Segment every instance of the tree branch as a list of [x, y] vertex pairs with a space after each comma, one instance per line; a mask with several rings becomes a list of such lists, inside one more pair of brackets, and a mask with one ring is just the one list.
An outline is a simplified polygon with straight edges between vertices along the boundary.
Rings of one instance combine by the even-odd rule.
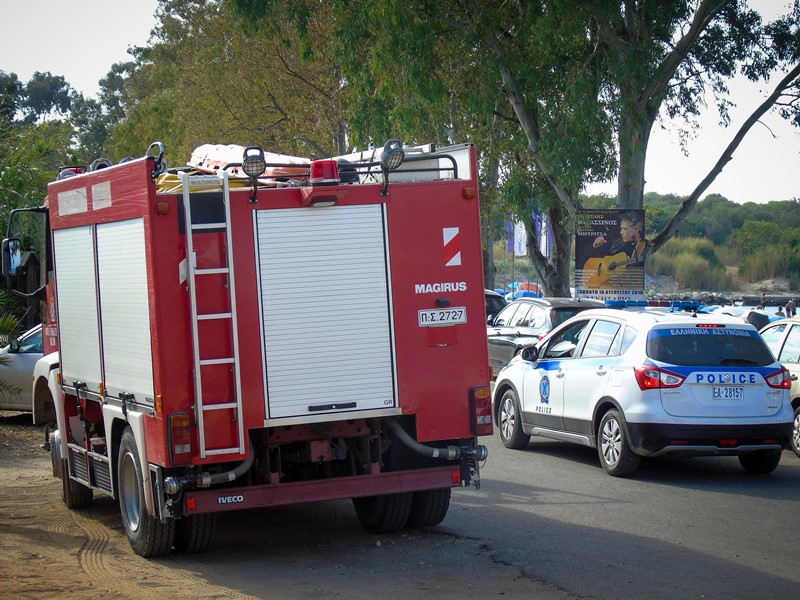
[[539, 133], [538, 124], [528, 107], [513, 74], [507, 66], [503, 64], [501, 72], [504, 93], [508, 99], [528, 140], [529, 148], [533, 155], [533, 160], [540, 172], [548, 182], [561, 202], [563, 203], [571, 217], [576, 216], [576, 207], [566, 190], [560, 186], [553, 172], [539, 154]]
[[663, 230], [653, 237], [648, 246], [648, 252], [655, 252], [661, 247], [672, 237], [677, 229], [695, 206], [700, 196], [710, 185], [722, 171], [726, 164], [732, 159], [732, 155], [751, 128], [766, 113], [774, 106], [787, 89], [797, 83], [800, 76], [800, 63], [797, 63], [781, 81], [770, 96], [754, 111], [741, 127], [721, 155], [712, 169], [689, 196], [682, 203], [680, 208]]
[[[643, 106], [650, 105], [655, 97], [662, 98], [666, 89], [678, 68], [685, 59], [701, 34], [722, 9], [730, 0], [703, 0], [697, 10], [689, 30], [678, 41], [675, 46], [658, 67], [657, 71], [659, 75], [653, 78], [650, 86], [642, 91], [639, 103]], [[657, 111], [660, 101], [651, 108]]]

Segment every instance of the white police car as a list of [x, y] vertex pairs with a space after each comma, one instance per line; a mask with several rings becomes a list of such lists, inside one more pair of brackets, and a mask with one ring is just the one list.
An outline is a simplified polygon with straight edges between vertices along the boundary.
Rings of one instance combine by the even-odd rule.
[[585, 311], [563, 323], [540, 342], [513, 359], [498, 375], [493, 395], [494, 415], [501, 440], [507, 448], [525, 449], [533, 435], [596, 447], [602, 466], [612, 476], [627, 476], [637, 470], [642, 456], [737, 456], [743, 468], [749, 473], [770, 473], [778, 466], [783, 448], [789, 447], [793, 426], [793, 411], [789, 402], [790, 374], [773, 356], [754, 326], [727, 315], [598, 309]]

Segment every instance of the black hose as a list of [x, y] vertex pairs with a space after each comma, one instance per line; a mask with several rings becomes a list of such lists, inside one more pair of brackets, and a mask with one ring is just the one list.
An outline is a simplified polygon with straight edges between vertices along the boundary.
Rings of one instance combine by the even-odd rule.
[[385, 421], [388, 426], [403, 443], [417, 453], [434, 458], [442, 458], [448, 460], [455, 460], [461, 458], [461, 448], [456, 446], [447, 446], [447, 448], [437, 448], [425, 445], [420, 443], [407, 433], [397, 421], [393, 419], [386, 419]]

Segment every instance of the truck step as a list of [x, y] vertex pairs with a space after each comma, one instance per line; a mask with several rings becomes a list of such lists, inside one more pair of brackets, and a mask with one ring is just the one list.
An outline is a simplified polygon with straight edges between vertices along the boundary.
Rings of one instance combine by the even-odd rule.
[[229, 312], [225, 313], [215, 313], [201, 314], [197, 315], [197, 320], [206, 320], [225, 319], [229, 319], [232, 317], [232, 313]]
[[232, 358], [226, 358], [208, 359], [200, 360], [199, 363], [202, 366], [212, 365], [227, 364], [233, 364], [235, 359], [231, 357]]
[[225, 222], [220, 222], [216, 223], [212, 223], [192, 224], [192, 231], [208, 230], [213, 229], [225, 229], [227, 225]]
[[222, 274], [226, 274], [229, 273], [229, 267], [221, 267], [218, 268], [195, 269], [194, 273], [197, 275]]
[[206, 449], [206, 455], [213, 455], [230, 454], [234, 453], [239, 454], [245, 453], [238, 447], [234, 447], [232, 448]]
[[233, 409], [238, 408], [237, 402], [227, 402], [229, 403], [217, 404], [203, 405], [202, 409], [205, 411], [227, 409]]

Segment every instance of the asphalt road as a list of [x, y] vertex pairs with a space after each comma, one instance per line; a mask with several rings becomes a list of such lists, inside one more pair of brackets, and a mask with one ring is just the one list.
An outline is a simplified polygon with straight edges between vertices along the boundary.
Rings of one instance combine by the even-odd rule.
[[39, 448], [42, 433], [23, 416], [13, 421], [0, 419], [0, 598], [122, 597], [156, 599], [268, 598], [278, 600], [406, 598], [523, 598], [539, 600], [643, 599], [772, 600], [798, 598], [800, 575], [795, 554], [800, 506], [800, 459], [786, 450], [776, 471], [768, 476], [746, 475], [735, 458], [645, 461], [634, 478], [611, 478], [600, 468], [594, 449], [537, 439], [524, 451], [506, 450], [496, 437], [482, 439], [491, 452], [482, 470], [482, 489], [454, 490], [449, 515], [439, 527], [377, 536], [363, 531], [348, 500], [222, 514], [214, 543], [208, 553], [143, 559], [132, 553], [123, 532], [117, 501], [99, 495], [87, 509], [69, 511], [60, 501], [60, 483], [51, 477], [49, 456]]
[[779, 467], [769, 476], [746, 475], [736, 458], [654, 459], [645, 461], [633, 478], [611, 478], [601, 469], [594, 449], [535, 438], [525, 451], [506, 450], [496, 436], [486, 442], [491, 454], [482, 472], [482, 489], [476, 493], [453, 493], [454, 502], [444, 527], [483, 538], [496, 561], [519, 567], [522, 574], [551, 585], [576, 596], [615, 599], [720, 599], [797, 598], [800, 593], [800, 571], [795, 553], [800, 532], [800, 458], [785, 450]]

